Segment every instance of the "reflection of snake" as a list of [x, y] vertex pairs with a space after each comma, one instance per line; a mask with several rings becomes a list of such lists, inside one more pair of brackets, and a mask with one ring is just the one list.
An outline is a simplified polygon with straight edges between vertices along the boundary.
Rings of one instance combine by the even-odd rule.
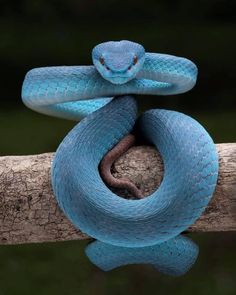
[[151, 246], [134, 248], [126, 247], [120, 247], [98, 241], [93, 242], [88, 245], [86, 249], [86, 254], [92, 262], [104, 271], [108, 271], [120, 266], [130, 264], [151, 264], [162, 273], [174, 276], [179, 276], [187, 272], [195, 261], [198, 254], [198, 246], [186, 237], [180, 235], [165, 242]]
[[[188, 59], [162, 54], [146, 53], [141, 45], [127, 41], [102, 43], [95, 47], [92, 54], [94, 66], [65, 66], [34, 69], [27, 74], [23, 86], [22, 95], [24, 103], [34, 110], [63, 118], [76, 119], [86, 116], [66, 137], [57, 150], [52, 167], [52, 182], [54, 192], [60, 206], [74, 225], [89, 235], [105, 243], [123, 247], [144, 247], [168, 241], [189, 227], [201, 214], [211, 198], [216, 184], [218, 169], [218, 161], [214, 145], [210, 137], [201, 125], [191, 118], [178, 112], [156, 109], [145, 112], [137, 122], [136, 126], [147, 140], [155, 145], [162, 155], [165, 171], [163, 180], [158, 190], [148, 197], [140, 200], [127, 200], [119, 197], [110, 191], [101, 179], [98, 168], [100, 162], [106, 153], [126, 135], [131, 132], [136, 120], [137, 110], [134, 98], [126, 94], [139, 94], [168, 95], [186, 92], [196, 84], [197, 67]], [[186, 243], [184, 248], [179, 247], [178, 251], [187, 253], [193, 245]], [[117, 96], [113, 101], [111, 96]]]

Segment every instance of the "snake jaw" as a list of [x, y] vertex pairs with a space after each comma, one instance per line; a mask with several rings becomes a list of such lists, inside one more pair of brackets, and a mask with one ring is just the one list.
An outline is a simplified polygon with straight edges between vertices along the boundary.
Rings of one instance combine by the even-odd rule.
[[112, 84], [116, 84], [119, 85], [124, 84], [128, 82], [134, 78], [132, 76], [130, 77], [115, 76], [107, 77], [106, 78], [103, 76], [106, 80], [112, 83]]

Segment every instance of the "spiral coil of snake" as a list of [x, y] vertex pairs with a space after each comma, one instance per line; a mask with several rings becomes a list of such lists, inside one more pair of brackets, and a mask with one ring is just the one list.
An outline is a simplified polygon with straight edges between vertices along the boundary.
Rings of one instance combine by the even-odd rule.
[[[88, 245], [86, 252], [90, 260], [105, 271], [126, 263], [152, 263], [162, 272], [172, 275], [182, 275], [192, 266], [198, 254], [198, 247], [187, 238], [178, 235], [196, 221], [208, 204], [216, 186], [218, 171], [218, 158], [213, 141], [204, 128], [192, 118], [179, 112], [157, 109], [148, 110], [137, 119], [137, 105], [133, 94], [168, 95], [183, 93], [189, 90], [195, 85], [197, 77], [197, 68], [194, 63], [187, 59], [166, 54], [146, 53], [142, 45], [129, 41], [104, 42], [94, 47], [92, 52], [93, 66], [64, 66], [37, 68], [28, 72], [23, 83], [22, 98], [26, 106], [41, 113], [68, 119], [78, 120], [84, 118], [68, 134], [57, 149], [51, 170], [53, 191], [60, 207], [75, 226], [90, 236], [98, 240]], [[105, 184], [99, 172], [99, 165], [105, 154], [134, 129], [134, 124], [148, 141], [156, 146], [162, 157], [164, 164], [164, 176], [160, 187], [148, 197], [136, 200], [129, 200], [118, 197]]]

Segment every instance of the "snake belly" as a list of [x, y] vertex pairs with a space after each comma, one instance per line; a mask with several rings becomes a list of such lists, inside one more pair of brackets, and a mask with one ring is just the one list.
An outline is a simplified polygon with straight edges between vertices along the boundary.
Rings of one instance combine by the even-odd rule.
[[[26, 76], [22, 90], [22, 97], [25, 104], [32, 109], [46, 114], [69, 119], [79, 119], [86, 117], [70, 131], [57, 149], [52, 166], [52, 184], [54, 193], [60, 207], [73, 224], [87, 234], [105, 244], [109, 244], [115, 247], [148, 247], [162, 244], [169, 249], [180, 255], [185, 254], [191, 258], [186, 265], [192, 265], [194, 258], [197, 254], [191, 243], [184, 243], [185, 246], [174, 247], [172, 242], [183, 244], [181, 238], [175, 238], [197, 220], [206, 207], [215, 189], [218, 172], [218, 158], [213, 141], [204, 128], [196, 121], [190, 117], [178, 112], [158, 109], [148, 110], [137, 119], [137, 106], [133, 94], [168, 95], [186, 92], [196, 84], [197, 68], [192, 62], [184, 58], [161, 54], [146, 53], [146, 58], [143, 66], [136, 78], [122, 85], [114, 85], [102, 78], [94, 66], [71, 66], [40, 68], [31, 70]], [[164, 177], [160, 186], [150, 197], [139, 200], [127, 200], [119, 197], [109, 190], [101, 178], [98, 168], [100, 162], [105, 154], [126, 135], [131, 132], [136, 123], [144, 137], [160, 151], [164, 164]], [[181, 260], [174, 260], [174, 268], [180, 269], [179, 274], [184, 270], [179, 268]], [[158, 245], [157, 250], [163, 257], [167, 257], [166, 253], [161, 251]]]

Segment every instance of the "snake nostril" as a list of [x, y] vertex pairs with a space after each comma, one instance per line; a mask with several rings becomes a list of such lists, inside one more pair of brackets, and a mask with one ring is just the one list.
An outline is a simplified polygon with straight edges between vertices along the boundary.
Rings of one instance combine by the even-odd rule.
[[130, 65], [128, 68], [128, 70], [131, 70], [132, 66]]

